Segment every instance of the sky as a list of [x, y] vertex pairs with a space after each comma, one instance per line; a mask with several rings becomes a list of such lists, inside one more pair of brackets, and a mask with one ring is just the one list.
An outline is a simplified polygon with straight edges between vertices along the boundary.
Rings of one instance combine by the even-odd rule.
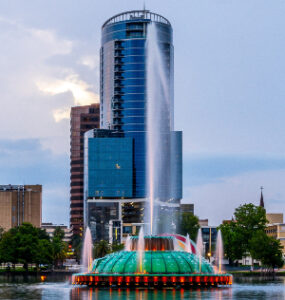
[[[285, 54], [285, 2], [281, 0], [270, 1], [266, 0], [146, 0], [145, 4], [147, 9], [165, 16], [171, 22], [174, 32], [175, 62], [175, 130], [183, 130], [183, 180], [184, 190], [183, 203], [194, 203], [196, 216], [208, 218], [211, 225], [218, 225], [222, 220], [231, 218], [235, 208], [244, 203], [259, 204], [260, 186], [264, 187], [264, 199], [267, 212], [285, 212]], [[1, 98], [0, 121], [0, 184], [43, 184], [43, 221], [69, 224], [69, 111], [71, 106], [99, 102], [99, 56], [101, 27], [105, 20], [114, 15], [124, 11], [143, 8], [143, 0], [48, 0], [0, 0], [0, 86]]]

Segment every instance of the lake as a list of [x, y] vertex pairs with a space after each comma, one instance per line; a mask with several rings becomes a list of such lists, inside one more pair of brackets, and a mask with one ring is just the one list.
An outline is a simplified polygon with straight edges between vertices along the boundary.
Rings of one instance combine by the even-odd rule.
[[76, 287], [69, 284], [68, 277], [60, 276], [48, 276], [45, 282], [41, 281], [40, 277], [38, 278], [31, 276], [27, 277], [17, 276], [14, 277], [0, 276], [0, 299], [8, 300], [13, 299], [25, 300], [28, 299], [34, 300], [41, 299], [57, 299], [61, 300], [70, 299], [84, 299], [89, 300], [94, 299], [105, 300], [103, 299], [122, 300], [126, 299], [131, 300], [157, 300], [164, 299], [168, 300], [185, 299], [212, 299], [225, 300], [229, 299], [244, 300], [252, 299], [255, 300], [267, 299], [278, 300], [285, 300], [285, 277], [277, 277], [274, 279], [266, 279], [251, 277], [235, 278], [232, 286], [206, 289], [180, 290], [129, 290], [121, 289], [120, 290], [88, 288], [82, 286]]

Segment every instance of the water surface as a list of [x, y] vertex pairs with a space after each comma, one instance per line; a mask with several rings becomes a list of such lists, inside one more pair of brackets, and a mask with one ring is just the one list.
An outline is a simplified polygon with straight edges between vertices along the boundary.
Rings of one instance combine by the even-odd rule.
[[19, 299], [24, 300], [29, 299], [33, 300], [44, 299], [57, 299], [61, 300], [70, 299], [84, 299], [89, 300], [94, 299], [102, 300], [106, 299], [119, 300], [159, 300], [163, 299], [167, 300], [186, 299], [208, 299], [229, 300], [233, 299], [240, 300], [249, 300], [247, 299], [258, 300], [268, 299], [277, 300], [285, 300], [285, 277], [264, 280], [259, 278], [237, 278], [231, 287], [223, 287], [207, 289], [183, 290], [128, 290], [122, 289], [118, 290], [89, 288], [81, 286], [75, 287], [70, 285], [67, 277], [55, 277], [47, 278], [46, 282], [41, 282], [40, 278], [32, 277], [24, 277], [18, 276], [13, 278], [0, 277], [0, 299], [10, 300], [11, 299]]

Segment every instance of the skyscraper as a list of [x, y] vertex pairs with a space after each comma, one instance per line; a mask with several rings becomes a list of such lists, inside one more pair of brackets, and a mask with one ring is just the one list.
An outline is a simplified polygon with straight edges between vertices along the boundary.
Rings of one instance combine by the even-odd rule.
[[72, 229], [74, 234], [81, 234], [83, 227], [83, 181], [84, 173], [83, 175], [84, 137], [84, 133], [89, 130], [93, 128], [99, 128], [99, 104], [92, 104], [92, 105], [72, 107], [71, 109], [70, 132], [70, 225]]
[[125, 136], [133, 138], [134, 144], [134, 156], [133, 197], [138, 198], [144, 198], [146, 195], [146, 165], [145, 161], [146, 157], [146, 139], [145, 135], [146, 129], [146, 63], [146, 55], [147, 27], [150, 22], [155, 22], [165, 57], [168, 62], [168, 69], [171, 85], [173, 78], [173, 59], [172, 28], [170, 23], [166, 18], [148, 11], [130, 11], [115, 16], [106, 21], [102, 26], [101, 69], [100, 122], [101, 128], [116, 130], [124, 132]]
[[[111, 232], [112, 241], [117, 241], [113, 233], [127, 234], [136, 231], [135, 226], [141, 226], [144, 219], [145, 202], [148, 196], [147, 183], [147, 163], [147, 104], [148, 100], [147, 91], [147, 56], [148, 28], [149, 24], [154, 23], [156, 27], [160, 51], [163, 55], [168, 86], [173, 87], [173, 57], [172, 28], [170, 22], [162, 16], [145, 10], [141, 11], [132, 11], [119, 14], [109, 19], [103, 24], [100, 57], [100, 130], [92, 130], [85, 133], [84, 166], [85, 221], [85, 225], [89, 225], [94, 239], [105, 238], [101, 232]], [[168, 109], [163, 109], [163, 112], [169, 113], [164, 124], [165, 142], [166, 146], [164, 150], [169, 160], [165, 160], [164, 176], [168, 178], [167, 184], [171, 185], [172, 193], [160, 193], [179, 203], [182, 196], [182, 132], [173, 132], [173, 99], [172, 94], [169, 98], [171, 102]], [[174, 170], [175, 176], [169, 180], [170, 169]]]

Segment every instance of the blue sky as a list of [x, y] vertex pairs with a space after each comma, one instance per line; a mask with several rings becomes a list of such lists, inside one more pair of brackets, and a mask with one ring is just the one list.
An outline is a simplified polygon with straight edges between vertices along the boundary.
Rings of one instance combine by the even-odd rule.
[[[171, 21], [174, 31], [175, 61], [175, 128], [184, 132], [184, 202], [195, 203], [195, 213], [202, 218], [209, 218], [210, 224], [219, 224], [223, 219], [231, 218], [234, 208], [241, 204], [249, 202], [258, 203], [260, 193], [259, 186], [264, 186], [265, 205], [269, 212], [284, 212], [285, 202], [285, 141], [284, 137], [285, 123], [284, 119], [285, 109], [285, 18], [285, 2], [281, 0], [270, 1], [266, 0], [237, 1], [227, 0], [147, 0], [146, 8], [163, 15]], [[99, 63], [100, 27], [106, 19], [122, 11], [143, 8], [143, 0], [100, 1], [92, 0], [31, 0], [27, 1], [11, 0], [0, 2], [0, 83], [1, 99], [0, 122], [0, 183], [10, 183], [43, 184], [43, 221], [68, 224], [69, 203], [69, 106], [99, 102]]]

